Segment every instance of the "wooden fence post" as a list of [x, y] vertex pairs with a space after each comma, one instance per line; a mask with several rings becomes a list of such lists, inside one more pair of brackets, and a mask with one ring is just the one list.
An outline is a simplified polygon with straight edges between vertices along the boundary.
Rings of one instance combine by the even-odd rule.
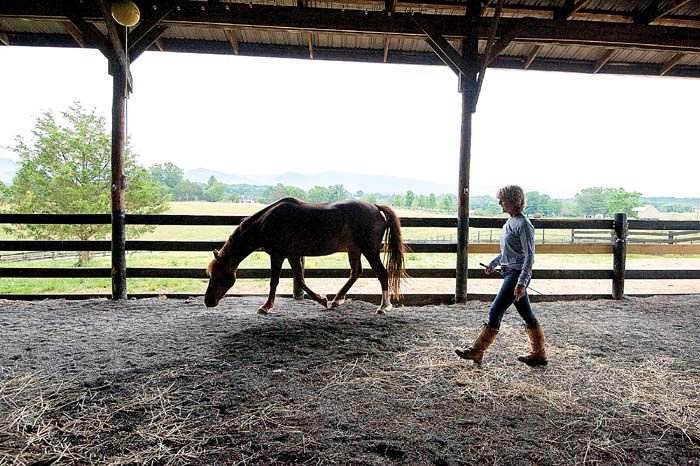
[[[296, 278], [294, 279], [293, 280], [293, 298], [297, 300], [303, 300], [304, 298], [304, 292]], [[302, 273], [305, 266], [305, 258], [303, 257], [301, 258], [302, 268]]]
[[617, 213], [614, 217], [614, 223], [615, 241], [613, 245], [613, 274], [612, 297], [617, 300], [622, 299], [624, 295], [624, 283], [626, 264], [626, 258], [628, 226], [626, 213]]

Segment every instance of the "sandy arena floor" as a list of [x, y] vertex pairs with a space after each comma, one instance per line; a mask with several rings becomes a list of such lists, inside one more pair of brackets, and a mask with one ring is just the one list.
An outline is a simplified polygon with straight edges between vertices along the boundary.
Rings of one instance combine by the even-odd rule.
[[542, 303], [535, 305], [547, 335], [550, 363], [546, 369], [530, 369], [514, 360], [528, 345], [516, 312], [510, 312], [481, 369], [454, 357], [453, 348], [472, 340], [486, 314], [487, 304], [475, 302], [460, 306], [397, 307], [384, 317], [374, 315], [375, 306], [360, 301], [348, 302], [336, 311], [324, 311], [315, 302], [279, 299], [274, 313], [266, 317], [256, 314], [261, 298], [226, 298], [218, 308], [205, 309], [201, 298], [186, 301], [149, 299], [112, 302], [107, 300], [18, 302], [0, 301], [0, 464], [337, 464], [341, 465], [620, 464], [699, 465], [700, 457], [700, 294], [695, 296]]

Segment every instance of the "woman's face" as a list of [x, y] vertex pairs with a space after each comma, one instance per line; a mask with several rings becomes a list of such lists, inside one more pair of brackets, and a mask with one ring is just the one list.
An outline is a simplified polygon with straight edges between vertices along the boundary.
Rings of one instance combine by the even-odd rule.
[[499, 199], [499, 204], [501, 207], [504, 213], [507, 213], [508, 215], [513, 216], [517, 213], [515, 209], [515, 206], [508, 201], [504, 199]]

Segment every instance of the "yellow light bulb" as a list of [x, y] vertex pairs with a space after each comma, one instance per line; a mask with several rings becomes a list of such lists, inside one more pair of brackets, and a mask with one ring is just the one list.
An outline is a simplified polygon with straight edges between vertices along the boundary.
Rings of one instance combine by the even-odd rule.
[[140, 11], [138, 7], [134, 2], [127, 0], [117, 0], [112, 3], [111, 12], [114, 19], [119, 25], [130, 27], [136, 25], [140, 18]]

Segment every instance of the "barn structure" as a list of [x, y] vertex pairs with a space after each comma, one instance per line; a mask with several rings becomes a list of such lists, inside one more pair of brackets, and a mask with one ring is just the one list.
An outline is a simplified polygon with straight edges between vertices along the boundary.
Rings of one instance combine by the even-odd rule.
[[478, 96], [488, 68], [499, 68], [586, 73], [700, 78], [700, 2], [696, 0], [256, 0], [136, 0], [141, 14], [139, 23], [129, 29], [114, 22], [110, 0], [3, 0], [0, 4], [0, 45], [14, 46], [75, 47], [99, 49], [105, 55], [113, 81], [112, 148], [112, 298], [126, 299], [125, 217], [124, 202], [125, 187], [124, 160], [127, 98], [138, 76], [132, 76], [129, 66], [147, 50], [327, 60], [434, 65], [447, 65], [458, 75], [462, 104], [461, 141], [459, 161], [456, 286], [455, 302], [466, 301], [469, 215], [469, 192], [472, 115], [477, 109]]

